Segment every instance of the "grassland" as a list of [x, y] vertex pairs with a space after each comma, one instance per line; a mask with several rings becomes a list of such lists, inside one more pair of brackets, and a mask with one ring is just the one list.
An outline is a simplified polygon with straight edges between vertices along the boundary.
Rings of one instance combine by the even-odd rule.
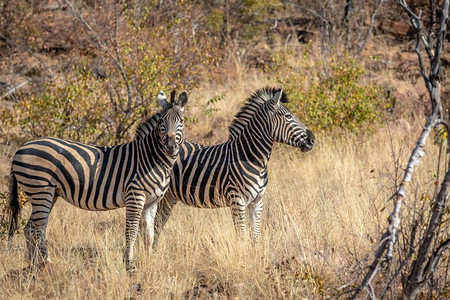
[[[415, 136], [403, 136], [382, 127], [379, 132], [362, 140], [318, 135], [315, 149], [307, 154], [283, 145], [277, 145], [269, 165], [269, 182], [262, 219], [262, 245], [255, 249], [249, 241], [239, 241], [234, 230], [229, 209], [203, 210], [177, 205], [163, 233], [157, 248], [151, 254], [138, 242], [136, 254], [139, 258], [135, 275], [128, 277], [123, 261], [125, 216], [124, 209], [107, 212], [91, 212], [80, 210], [60, 199], [51, 214], [47, 234], [47, 244], [53, 263], [37, 276], [26, 269], [28, 265], [23, 234], [15, 235], [12, 250], [8, 251], [6, 237], [2, 238], [0, 246], [0, 299], [56, 298], [61, 299], [168, 299], [196, 298], [233, 299], [311, 299], [336, 296], [344, 291], [346, 285], [353, 284], [364, 264], [364, 258], [372, 253], [392, 205], [388, 200], [399, 174], [397, 162], [404, 167]], [[200, 121], [190, 123], [188, 137], [206, 143], [224, 141], [227, 135], [226, 127], [244, 99], [255, 89], [266, 83], [262, 78], [250, 78], [239, 83], [215, 87], [204, 87], [191, 92], [191, 99], [198, 99], [188, 107], [186, 114]], [[427, 155], [417, 171], [417, 178], [429, 178], [436, 168], [433, 159], [438, 149], [434, 144], [427, 147]], [[15, 146], [4, 147], [0, 155], [1, 191], [7, 190], [5, 177], [8, 173], [8, 165]], [[217, 112], [210, 116], [202, 115], [202, 99], [207, 99], [226, 92], [224, 99], [216, 103]], [[410, 189], [417, 195], [430, 192], [434, 187], [430, 182], [414, 181]], [[26, 205], [21, 217], [28, 218], [30, 205]]]

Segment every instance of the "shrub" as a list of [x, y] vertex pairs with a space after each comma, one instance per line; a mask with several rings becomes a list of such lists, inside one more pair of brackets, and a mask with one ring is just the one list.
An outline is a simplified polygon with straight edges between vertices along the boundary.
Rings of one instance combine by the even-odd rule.
[[[42, 92], [23, 99], [17, 103], [12, 111], [4, 110], [2, 117], [4, 126], [11, 128], [7, 132], [15, 132], [15, 136], [9, 136], [9, 139], [22, 141], [38, 137], [51, 136], [79, 141], [87, 143], [116, 144], [130, 138], [128, 130], [136, 121], [141, 119], [148, 110], [155, 106], [151, 100], [144, 100], [140, 102], [141, 106], [132, 111], [127, 115], [125, 111], [127, 98], [119, 92], [115, 96], [111, 89], [109, 80], [100, 80], [83, 68], [77, 68], [64, 79], [45, 84]], [[120, 83], [113, 85], [117, 92], [122, 90]], [[19, 132], [13, 130], [14, 127], [21, 128]], [[146, 95], [151, 93], [145, 90]], [[107, 91], [112, 92], [109, 96]], [[154, 86], [154, 90], [158, 91]]]
[[54, 81], [35, 86], [29, 95], [19, 95], [19, 100], [12, 110], [0, 107], [0, 131], [5, 133], [5, 139], [23, 141], [42, 136], [52, 136], [90, 143], [109, 145], [126, 142], [134, 136], [133, 129], [135, 124], [154, 111], [156, 105], [155, 96], [161, 90], [168, 92], [172, 89], [190, 89], [196, 86], [201, 79], [212, 73], [220, 58], [216, 41], [203, 31], [197, 31], [197, 25], [188, 18], [181, 17], [190, 13], [191, 4], [181, 5], [179, 14], [168, 14], [168, 17], [160, 17], [166, 12], [174, 12], [175, 7], [164, 7], [161, 11], [152, 9], [152, 4], [137, 3], [133, 4], [109, 1], [111, 5], [106, 5], [102, 14], [83, 6], [70, 8], [84, 19], [77, 19], [74, 25], [79, 31], [78, 44], [90, 45], [86, 51], [89, 55], [81, 57], [68, 67], [61, 68]]
[[[277, 80], [289, 95], [290, 103], [288, 104], [294, 113], [310, 127], [315, 130], [329, 132], [349, 132], [355, 134], [360, 134], [372, 131], [372, 125], [380, 122], [383, 112], [389, 107], [389, 102], [384, 95], [383, 87], [374, 82], [363, 82], [365, 71], [363, 64], [356, 62], [353, 58], [345, 57], [345, 58], [333, 61], [329, 66], [328, 74], [320, 73], [321, 67], [316, 65], [311, 69], [306, 68], [301, 58], [299, 63], [276, 71]], [[277, 56], [278, 62], [278, 67], [286, 63], [284, 59]], [[307, 58], [308, 54], [304, 53], [303, 61]]]

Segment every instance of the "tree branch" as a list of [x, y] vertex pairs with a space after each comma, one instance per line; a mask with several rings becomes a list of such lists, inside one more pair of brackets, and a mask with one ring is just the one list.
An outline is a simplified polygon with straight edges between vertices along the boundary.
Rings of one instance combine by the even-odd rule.
[[[415, 15], [409, 8], [404, 0], [397, 0], [398, 4], [406, 11], [417, 33], [417, 41], [415, 49], [417, 53], [422, 76], [430, 95], [430, 100], [432, 104], [432, 111], [428, 118], [416, 145], [411, 154], [403, 179], [396, 192], [391, 198], [395, 201], [393, 210], [389, 218], [389, 223], [387, 231], [382, 235], [381, 240], [373, 261], [367, 273], [361, 283], [356, 289], [351, 298], [353, 299], [365, 288], [371, 298], [374, 292], [371, 288], [371, 283], [376, 274], [384, 267], [384, 264], [391, 261], [393, 256], [393, 251], [398, 229], [400, 224], [400, 213], [403, 199], [406, 195], [406, 187], [410, 183], [415, 167], [425, 153], [424, 148], [432, 129], [439, 125], [444, 125], [448, 133], [449, 123], [444, 119], [443, 111], [440, 99], [440, 80], [439, 76], [441, 56], [446, 29], [446, 24], [448, 17], [448, 12], [449, 0], [444, 0], [442, 7], [442, 15], [439, 28], [434, 52], [423, 32], [422, 25], [420, 20], [421, 14]], [[441, 223], [443, 208], [449, 199], [450, 171], [446, 174], [435, 204], [432, 210], [432, 217], [425, 238], [422, 243], [412, 272], [404, 294], [407, 299], [414, 298], [423, 281], [424, 274], [429, 250], [431, 244]], [[431, 65], [429, 74], [427, 76], [420, 51], [420, 44], [423, 44], [427, 53]]]
[[[423, 241], [421, 244], [417, 257], [413, 264], [413, 269], [409, 278], [407, 286], [404, 292], [406, 299], [415, 299], [415, 298], [428, 277], [429, 266], [435, 265], [437, 262], [433, 256], [429, 260], [428, 255], [432, 243], [436, 236], [441, 224], [444, 208], [450, 196], [450, 170], [446, 174], [436, 201], [432, 209], [432, 216]], [[438, 247], [435, 253], [439, 254], [441, 252]], [[449, 246], [445, 243], [442, 249], [445, 249]], [[440, 259], [438, 255], [437, 259]]]
[[114, 36], [110, 36], [111, 43], [113, 46], [113, 53], [109, 48], [102, 40], [97, 33], [83, 17], [80, 10], [76, 9], [73, 4], [67, 0], [62, 0], [69, 8], [72, 14], [81, 22], [85, 29], [86, 34], [88, 35], [91, 40], [95, 42], [100, 49], [106, 53], [109, 58], [113, 61], [120, 73], [125, 84], [127, 91], [127, 106], [124, 110], [127, 115], [129, 115], [132, 101], [132, 88], [129, 82], [128, 77], [125, 71], [120, 54], [119, 49], [117, 42], [117, 33], [118, 29], [119, 13], [117, 7], [117, 2], [115, 5], [115, 17], [114, 32]]
[[41, 58], [28, 47], [24, 45], [20, 45], [17, 43], [8, 38], [1, 33], [0, 34], [0, 39], [1, 39], [11, 46], [16, 47], [25, 51], [35, 58], [46, 70], [50, 76], [52, 81], [56, 81], [56, 77], [55, 74], [42, 58]]
[[370, 23], [368, 31], [360, 47], [356, 53], [357, 56], [359, 56], [364, 49], [371, 35], [373, 28], [375, 20], [375, 17], [378, 11], [382, 4], [383, 4], [384, 0], [379, 0], [378, 3], [373, 11], [371, 15]]

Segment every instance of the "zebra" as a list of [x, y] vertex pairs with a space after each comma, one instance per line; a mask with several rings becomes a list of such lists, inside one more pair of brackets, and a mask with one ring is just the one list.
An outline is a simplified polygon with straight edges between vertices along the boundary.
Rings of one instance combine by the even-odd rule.
[[[249, 211], [251, 229], [250, 234], [255, 245], [260, 243], [260, 219], [263, 208], [263, 198], [268, 182], [268, 162], [275, 142], [284, 143], [298, 148], [304, 152], [312, 150], [315, 140], [314, 134], [283, 104], [288, 101], [286, 94], [279, 88], [263, 88], [256, 91], [246, 102], [237, 114], [229, 127], [229, 139], [224, 143], [212, 146], [205, 146], [186, 140], [181, 147], [179, 156], [176, 161], [171, 174], [170, 187], [163, 200], [159, 202], [155, 222], [155, 233], [153, 246], [155, 246], [162, 229], [167, 221], [175, 204], [179, 201], [189, 206], [204, 208], [231, 207], [233, 222], [241, 238], [246, 234], [245, 211]], [[144, 138], [151, 129], [151, 121], [137, 128], [136, 138]]]
[[[135, 269], [133, 258], [133, 249], [139, 226], [145, 230], [143, 236], [150, 250], [153, 233], [153, 219], [155, 218], [157, 203], [168, 189], [170, 173], [184, 139], [184, 107], [188, 100], [187, 92], [182, 92], [176, 100], [176, 91], [171, 91], [170, 104], [162, 91], [157, 95], [161, 109], [158, 113], [158, 123], [151, 124], [153, 128], [145, 138], [120, 145], [110, 147], [96, 146], [51, 137], [41, 138], [27, 143], [18, 150], [13, 157], [10, 175], [9, 198], [10, 216], [9, 245], [17, 227], [21, 206], [18, 200], [18, 184], [28, 198], [32, 206], [32, 212], [24, 231], [27, 243], [27, 249], [32, 265], [51, 262], [45, 243], [46, 229], [50, 212], [59, 196], [78, 208], [93, 211], [113, 210], [122, 207], [126, 208], [125, 250], [124, 259], [128, 271]], [[151, 118], [144, 123], [153, 122]]]

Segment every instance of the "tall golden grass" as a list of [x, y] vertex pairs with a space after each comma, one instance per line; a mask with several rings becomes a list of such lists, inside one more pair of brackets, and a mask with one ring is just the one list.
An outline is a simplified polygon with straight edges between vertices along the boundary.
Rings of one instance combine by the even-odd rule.
[[[364, 265], [359, 263], [375, 248], [393, 203], [387, 201], [393, 190], [395, 180], [401, 172], [396, 173], [395, 164], [397, 159], [404, 167], [415, 138], [400, 136], [384, 129], [363, 141], [350, 138], [346, 139], [318, 134], [314, 151], [303, 153], [284, 145], [277, 145], [269, 165], [269, 181], [262, 218], [262, 242], [259, 248], [252, 247], [250, 240], [240, 241], [234, 231], [229, 209], [198, 209], [177, 204], [153, 254], [143, 247], [141, 239], [136, 248], [137, 270], [133, 276], [128, 276], [123, 262], [125, 217], [123, 209], [105, 212], [88, 212], [76, 208], [60, 199], [51, 214], [47, 234], [47, 245], [53, 264], [38, 275], [22, 270], [28, 266], [23, 233], [15, 236], [12, 250], [8, 252], [6, 239], [0, 242], [0, 299], [56, 298], [61, 299], [180, 299], [184, 298], [247, 299], [312, 299], [337, 295], [345, 284], [354, 283], [355, 272]], [[211, 89], [201, 88], [190, 94], [191, 103], [186, 115], [199, 118], [199, 122], [190, 125], [188, 136], [203, 141], [223, 142], [227, 135], [226, 126], [245, 98], [257, 88], [262, 87], [266, 82], [257, 78], [251, 78], [244, 83]], [[431, 145], [414, 178], [430, 177], [430, 172], [435, 170], [433, 159], [437, 147]], [[211, 117], [202, 115], [201, 102], [225, 92], [225, 98], [215, 105], [220, 110]], [[423, 182], [415, 180], [413, 189], [425, 189]], [[0, 159], [3, 166], [13, 151], [9, 151]], [[31, 208], [27, 204], [21, 215], [28, 217]], [[212, 131], [219, 132], [214, 141], [208, 133]], [[2, 177], [8, 174], [2, 165]], [[0, 191], [8, 189], [4, 181]]]

